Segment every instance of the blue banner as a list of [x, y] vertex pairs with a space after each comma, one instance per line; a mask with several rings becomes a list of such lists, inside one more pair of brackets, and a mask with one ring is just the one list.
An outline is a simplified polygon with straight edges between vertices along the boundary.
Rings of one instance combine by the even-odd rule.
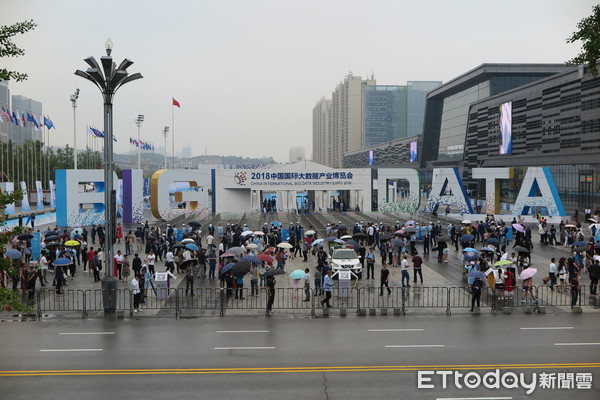
[[31, 258], [32, 260], [36, 260], [41, 257], [41, 233], [39, 232], [35, 232], [33, 233], [33, 237], [31, 240], [31, 247], [32, 253]]
[[177, 229], [176, 232], [176, 238], [177, 242], [181, 242], [183, 239], [183, 230], [179, 229]]

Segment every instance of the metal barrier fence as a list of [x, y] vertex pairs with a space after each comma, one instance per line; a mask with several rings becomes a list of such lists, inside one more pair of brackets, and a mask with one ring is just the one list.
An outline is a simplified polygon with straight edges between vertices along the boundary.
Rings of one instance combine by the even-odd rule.
[[[364, 315], [367, 311], [393, 309], [395, 314], [404, 314], [412, 310], [444, 310], [449, 316], [453, 310], [472, 309], [474, 297], [467, 287], [432, 287], [415, 286], [411, 287], [391, 287], [389, 294], [387, 288], [372, 287], [352, 288], [333, 288], [328, 308], [325, 303], [326, 295], [322, 290], [311, 290], [307, 299], [305, 289], [287, 288], [276, 288], [272, 301], [272, 310], [289, 310], [309, 313], [314, 318], [318, 309], [325, 308], [339, 311], [343, 316], [347, 311], [355, 310], [357, 314]], [[148, 290], [140, 309], [153, 311], [152, 315], [181, 317], [204, 315], [244, 314], [243, 310], [264, 310], [268, 316], [269, 292], [263, 287], [254, 292], [249, 288], [238, 289], [200, 288], [189, 291], [181, 289]], [[600, 307], [600, 298], [589, 294], [590, 286], [581, 286], [575, 297], [570, 287], [554, 288], [539, 286], [526, 291], [523, 287], [515, 287], [513, 291], [495, 293], [491, 288], [482, 288], [479, 308], [495, 314], [508, 308], [528, 307], [541, 313], [544, 307], [559, 307], [570, 308], [579, 313], [584, 306]], [[64, 290], [61, 294], [51, 290], [37, 290], [32, 301], [25, 294], [22, 301], [34, 308], [37, 318], [41, 319], [45, 314], [73, 312], [80, 313], [82, 318], [87, 318], [91, 313], [104, 311], [104, 305], [108, 300], [116, 302], [116, 312], [133, 316], [133, 295], [129, 289], [119, 289], [107, 291], [102, 289]]]

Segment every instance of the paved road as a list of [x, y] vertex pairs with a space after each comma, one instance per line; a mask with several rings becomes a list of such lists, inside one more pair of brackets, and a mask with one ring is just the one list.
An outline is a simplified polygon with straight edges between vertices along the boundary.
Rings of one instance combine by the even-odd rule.
[[[110, 320], [52, 320], [36, 323], [4, 323], [0, 325], [4, 339], [0, 351], [0, 391], [2, 399], [131, 399], [143, 397], [154, 399], [192, 398], [221, 399], [350, 399], [525, 398], [563, 399], [571, 395], [583, 400], [600, 398], [600, 340], [597, 333], [600, 326], [598, 315], [573, 315], [547, 316], [514, 314], [510, 316], [443, 316], [324, 319], [293, 318], [281, 315], [269, 319], [235, 318], [207, 318], [188, 320], [156, 319]], [[418, 370], [436, 370], [441, 368], [463, 373], [476, 372], [481, 375], [499, 368], [498, 374], [523, 373], [529, 383], [533, 373], [592, 373], [592, 389], [535, 389], [532, 395], [526, 395], [526, 389], [458, 389], [452, 381], [444, 391], [440, 375], [433, 376], [434, 389], [417, 389]]]

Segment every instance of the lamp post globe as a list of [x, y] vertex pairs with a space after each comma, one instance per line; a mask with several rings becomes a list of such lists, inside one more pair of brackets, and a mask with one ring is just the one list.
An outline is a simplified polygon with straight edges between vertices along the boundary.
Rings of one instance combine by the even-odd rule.
[[140, 73], [129, 74], [127, 70], [134, 62], [125, 58], [118, 66], [111, 57], [113, 42], [109, 39], [105, 42], [106, 56], [101, 56], [100, 63], [92, 56], [83, 59], [90, 67], [85, 71], [79, 70], [75, 71], [75, 75], [84, 78], [97, 86], [102, 93], [104, 108], [104, 157], [103, 162], [105, 189], [104, 201], [105, 205], [105, 235], [104, 248], [105, 272], [102, 280], [103, 300], [105, 314], [114, 314], [116, 310], [116, 299], [117, 279], [113, 275], [113, 266], [116, 220], [116, 210], [115, 199], [116, 193], [113, 182], [114, 165], [113, 158], [113, 99], [117, 90], [127, 83], [142, 78]]

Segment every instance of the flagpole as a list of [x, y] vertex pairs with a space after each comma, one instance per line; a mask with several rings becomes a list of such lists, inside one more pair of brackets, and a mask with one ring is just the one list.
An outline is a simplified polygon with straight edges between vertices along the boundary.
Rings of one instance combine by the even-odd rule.
[[174, 138], [175, 138], [174, 119], [174, 105], [172, 100], [172, 169], [175, 169], [175, 158], [174, 154], [175, 146], [175, 142]]

